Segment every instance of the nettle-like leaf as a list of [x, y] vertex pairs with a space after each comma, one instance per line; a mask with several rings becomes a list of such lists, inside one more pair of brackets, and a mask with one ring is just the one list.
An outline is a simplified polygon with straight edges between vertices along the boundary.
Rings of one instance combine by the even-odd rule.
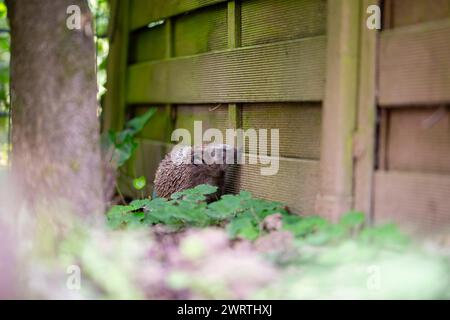
[[130, 205], [141, 209], [141, 208], [144, 209], [152, 204], [152, 200], [150, 199], [136, 199], [138, 200], [133, 200], [130, 204]]
[[286, 211], [281, 203], [269, 201], [261, 199], [257, 199], [253, 198], [251, 199], [247, 199], [245, 203], [251, 211], [255, 213], [258, 218], [262, 220], [263, 219], [269, 215], [277, 213], [286, 213]]
[[294, 215], [284, 215], [283, 218], [283, 226], [285, 230], [292, 232], [295, 236], [300, 237], [319, 231], [325, 228], [329, 223], [324, 219], [320, 217], [316, 216], [312, 216], [302, 217]]
[[206, 195], [212, 194], [216, 192], [218, 188], [217, 187], [205, 184], [202, 184], [190, 189], [185, 190], [178, 192], [177, 192], [171, 195], [171, 199], [176, 200], [182, 200], [198, 202], [205, 201], [206, 199]]
[[153, 116], [156, 113], [157, 109], [155, 108], [150, 108], [150, 109], [146, 111], [143, 115], [136, 117], [127, 122], [126, 129], [125, 131], [129, 130], [129, 134], [133, 135], [133, 136], [140, 132], [145, 126], [148, 122]]
[[253, 198], [249, 192], [243, 191], [236, 195], [223, 195], [220, 200], [207, 204], [205, 200], [206, 196], [217, 191], [217, 187], [206, 185], [200, 185], [194, 188], [175, 193], [168, 199], [163, 198], [134, 200], [129, 205], [112, 207], [107, 214], [108, 225], [113, 228], [148, 226], [156, 224], [163, 224], [175, 230], [185, 227], [205, 227], [213, 225], [225, 224], [230, 238], [242, 238], [250, 240], [254, 240], [266, 233], [263, 229], [262, 223], [265, 218], [273, 214], [281, 214], [283, 230], [291, 232], [301, 243], [317, 246], [322, 246], [330, 243], [334, 244], [348, 238], [349, 233], [355, 241], [385, 245], [407, 243], [407, 241], [397, 229], [388, 225], [362, 229], [366, 217], [360, 212], [350, 212], [344, 215], [337, 224], [333, 224], [318, 216], [301, 216], [289, 214], [283, 204], [262, 199]]
[[113, 158], [114, 161], [119, 167], [126, 163], [131, 157], [134, 153], [137, 148], [138, 144], [132, 136], [126, 136], [120, 143], [116, 143]]
[[247, 213], [241, 215], [232, 220], [227, 226], [227, 231], [230, 237], [233, 238], [241, 237], [250, 240], [255, 240], [260, 234], [260, 227], [251, 213], [247, 212]]
[[102, 136], [102, 148], [108, 152], [111, 149], [113, 149], [111, 161], [118, 167], [120, 167], [126, 163], [132, 156], [137, 148], [138, 143], [135, 137], [141, 131], [156, 112], [157, 108], [150, 108], [147, 112], [140, 116], [134, 118], [127, 122], [124, 130], [117, 132], [110, 130], [107, 134]]
[[133, 216], [134, 212], [143, 208], [140, 203], [132, 203], [128, 205], [118, 205], [111, 207], [107, 214], [107, 218], [108, 226], [114, 229], [118, 228], [129, 223], [129, 222], [133, 222], [134, 217]]
[[232, 217], [242, 210], [242, 200], [239, 196], [231, 195], [224, 195], [221, 199], [208, 205], [207, 213], [211, 218], [224, 220], [225, 219]]

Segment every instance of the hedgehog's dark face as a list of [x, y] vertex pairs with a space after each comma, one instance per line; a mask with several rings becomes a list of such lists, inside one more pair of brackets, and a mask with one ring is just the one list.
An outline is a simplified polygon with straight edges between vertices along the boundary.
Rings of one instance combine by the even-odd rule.
[[236, 162], [236, 157], [237, 153], [236, 149], [229, 146], [230, 145], [214, 144], [199, 146], [193, 148], [192, 157], [192, 166], [194, 166], [194, 180], [195, 185], [202, 184], [209, 184], [218, 187], [218, 192], [210, 198], [208, 202], [220, 197], [224, 190], [225, 174], [230, 164]]
[[237, 162], [238, 153], [237, 149], [228, 145], [224, 144], [208, 144], [210, 145], [195, 146], [192, 150], [191, 159], [191, 163], [198, 165], [206, 165], [210, 166], [214, 170], [219, 170], [224, 171], [229, 165]]

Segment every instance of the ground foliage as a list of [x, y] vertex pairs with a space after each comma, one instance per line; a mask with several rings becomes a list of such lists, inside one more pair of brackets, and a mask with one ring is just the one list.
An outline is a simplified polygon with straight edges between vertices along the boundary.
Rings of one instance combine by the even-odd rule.
[[301, 216], [290, 214], [281, 203], [254, 198], [250, 193], [244, 191], [236, 195], [226, 195], [217, 201], [209, 204], [205, 203], [206, 195], [216, 192], [216, 187], [201, 185], [194, 188], [173, 194], [170, 199], [138, 199], [127, 205], [111, 207], [107, 215], [107, 223], [110, 228], [122, 233], [150, 230], [157, 254], [165, 266], [160, 289], [169, 297], [208, 298], [331, 298], [335, 299], [352, 298], [386, 298], [390, 299], [409, 298], [449, 298], [449, 280], [447, 274], [449, 270], [448, 255], [425, 249], [398, 230], [394, 224], [368, 227], [364, 214], [357, 212], [348, 212], [335, 224], [317, 216]]

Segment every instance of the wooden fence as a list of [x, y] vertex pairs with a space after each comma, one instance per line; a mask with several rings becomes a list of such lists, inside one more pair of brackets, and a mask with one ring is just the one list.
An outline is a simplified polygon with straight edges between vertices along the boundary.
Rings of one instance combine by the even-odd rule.
[[[363, 0], [150, 0], [112, 1], [112, 14], [110, 35], [111, 43], [103, 125], [105, 129], [121, 129], [127, 118], [145, 112], [149, 106], [158, 106], [158, 112], [140, 136], [140, 147], [127, 169], [128, 177], [145, 174], [151, 182], [158, 163], [171, 146], [170, 136], [174, 128], [193, 128], [193, 120], [203, 120], [203, 128], [256, 128], [279, 128], [279, 173], [273, 176], [260, 176], [260, 165], [244, 165], [230, 173], [228, 191], [249, 190], [256, 196], [285, 202], [292, 211], [304, 214], [316, 213], [335, 219], [352, 207], [367, 212], [374, 221], [391, 219], [429, 231], [450, 223], [450, 137], [448, 105], [450, 98], [450, 0], [397, 0], [387, 1]], [[366, 28], [367, 8], [371, 3], [382, 7], [383, 31]], [[126, 190], [129, 178], [122, 174], [121, 183]]]

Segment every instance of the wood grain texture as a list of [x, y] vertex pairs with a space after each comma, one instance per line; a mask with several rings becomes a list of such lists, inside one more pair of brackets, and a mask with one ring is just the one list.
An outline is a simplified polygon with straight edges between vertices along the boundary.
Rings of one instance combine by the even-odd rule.
[[390, 171], [391, 172], [379, 171], [375, 173], [375, 190], [374, 201], [375, 223], [382, 223], [390, 221], [399, 223], [401, 226], [412, 231], [423, 233], [437, 232], [450, 225], [450, 175], [426, 174]]
[[150, 0], [129, 0], [131, 9], [130, 16], [131, 24], [130, 29], [134, 30], [146, 26], [152, 22], [164, 19], [183, 13], [225, 1], [226, 0]]
[[227, 184], [226, 188], [229, 192], [236, 193], [242, 190], [250, 191], [254, 196], [271, 200], [285, 203], [292, 212], [303, 214], [314, 214], [314, 205], [319, 185], [319, 162], [312, 160], [302, 160], [281, 158], [279, 164], [279, 171], [276, 175], [268, 176], [262, 176], [260, 172], [261, 164], [249, 164], [236, 166], [231, 170], [227, 179]]
[[[420, 109], [395, 109], [390, 111], [389, 116], [389, 138], [387, 148], [387, 163], [389, 170], [398, 170], [450, 174], [450, 113], [448, 108], [438, 109], [434, 108]], [[435, 122], [428, 123], [436, 116]]]
[[321, 146], [321, 185], [317, 203], [318, 213], [333, 220], [338, 220], [340, 216], [350, 209], [353, 204], [353, 184], [354, 180], [353, 155], [353, 137], [356, 127], [356, 121], [358, 90], [359, 56], [359, 29], [361, 25], [360, 16], [361, 1], [357, 0], [334, 0], [328, 2], [327, 27], [327, 62], [325, 96], [323, 107], [323, 128]]
[[188, 130], [191, 134], [192, 141], [194, 138], [194, 121], [202, 121], [202, 126], [203, 134], [207, 129], [214, 128], [220, 129], [225, 140], [225, 130], [228, 126], [228, 108], [227, 104], [218, 104], [216, 105], [210, 104], [208, 105], [176, 105], [176, 113], [177, 115], [175, 124], [175, 128], [183, 128]]
[[379, 102], [381, 106], [416, 105], [423, 105], [450, 102], [450, 61], [449, 57], [450, 47], [450, 19], [409, 27], [399, 28], [387, 31], [381, 33], [380, 47], [379, 86]]
[[435, 20], [444, 19], [450, 17], [450, 0], [445, 0], [391, 0], [390, 2], [392, 14], [390, 27], [394, 28], [427, 22]]
[[325, 37], [319, 37], [290, 41], [277, 44], [257, 46], [209, 53], [190, 57], [171, 59], [166, 61], [145, 63], [134, 65], [128, 68], [128, 103], [209, 103], [232, 102], [309, 101], [320, 101], [323, 97], [325, 65]]
[[167, 56], [166, 39], [166, 21], [165, 23], [158, 25], [148, 29], [141, 29], [131, 33], [130, 36], [129, 62], [130, 64], [142, 62], [162, 59]]
[[197, 10], [188, 15], [184, 15], [178, 16], [173, 18], [174, 29], [173, 40], [175, 57], [197, 54], [217, 50], [226, 49], [228, 44], [227, 35], [227, 5], [225, 3]]
[[[241, 22], [241, 1], [237, 0], [229, 1], [227, 5], [227, 30], [228, 48], [231, 49], [237, 48], [241, 46], [241, 33], [242, 29]], [[232, 103], [228, 105], [228, 127], [237, 129], [241, 127], [242, 104]]]
[[[376, 128], [377, 107], [376, 104], [376, 92], [378, 31], [362, 27], [360, 35], [360, 47], [359, 52], [360, 58], [357, 116], [357, 127], [353, 142], [354, 166], [354, 199], [354, 208], [359, 211], [365, 212], [370, 220], [372, 213], [373, 179], [373, 172], [375, 168]], [[378, 5], [381, 3], [377, 0], [364, 0], [361, 9], [361, 16], [366, 18], [366, 9], [371, 5]]]
[[322, 0], [250, 0], [242, 2], [241, 8], [242, 24], [242, 45], [246, 46], [314, 36], [322, 35], [326, 33], [326, 1]]
[[262, 104], [244, 104], [242, 110], [242, 127], [244, 130], [253, 129], [268, 129], [268, 139], [267, 137], [269, 156], [270, 154], [271, 144], [270, 129], [279, 129], [279, 141], [278, 145], [280, 156], [287, 157], [309, 159], [319, 159], [320, 155], [321, 123], [322, 112], [320, 103], [288, 103], [282, 104], [278, 103]]

